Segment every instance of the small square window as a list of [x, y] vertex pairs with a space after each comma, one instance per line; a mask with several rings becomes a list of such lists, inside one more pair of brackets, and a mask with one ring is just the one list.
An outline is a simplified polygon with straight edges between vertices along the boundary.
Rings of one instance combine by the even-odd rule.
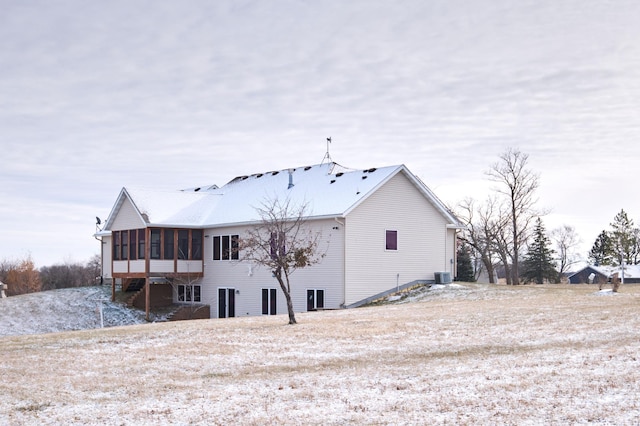
[[386, 250], [396, 250], [398, 249], [397, 240], [397, 231], [395, 230], [387, 230], [386, 233]]

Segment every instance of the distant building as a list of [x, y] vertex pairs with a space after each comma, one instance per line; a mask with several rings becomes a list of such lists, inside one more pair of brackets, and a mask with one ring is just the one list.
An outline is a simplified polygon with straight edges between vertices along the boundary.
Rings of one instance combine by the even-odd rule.
[[[598, 266], [588, 265], [578, 271], [568, 276], [570, 284], [589, 283], [598, 284], [607, 283], [610, 278], [615, 274], [617, 274], [618, 278], [622, 279], [623, 275], [621, 267], [617, 266]], [[640, 265], [625, 265], [624, 270], [624, 284], [640, 283]], [[593, 279], [590, 283], [589, 276], [593, 273]]]

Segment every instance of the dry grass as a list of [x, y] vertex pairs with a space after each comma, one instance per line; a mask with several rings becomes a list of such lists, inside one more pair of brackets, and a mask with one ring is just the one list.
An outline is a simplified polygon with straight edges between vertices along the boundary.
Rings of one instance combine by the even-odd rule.
[[599, 296], [594, 286], [492, 286], [470, 285], [424, 294], [421, 302], [387, 305], [351, 310], [299, 314], [299, 325], [287, 326], [285, 316], [167, 323], [45, 335], [0, 338], [0, 424], [426, 424], [638, 424], [640, 420], [640, 286], [628, 285], [617, 295]]

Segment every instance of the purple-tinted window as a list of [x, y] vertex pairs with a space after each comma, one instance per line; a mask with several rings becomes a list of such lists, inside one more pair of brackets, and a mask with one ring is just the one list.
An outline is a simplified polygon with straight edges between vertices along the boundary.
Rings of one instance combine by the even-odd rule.
[[395, 230], [387, 230], [386, 233], [386, 250], [396, 250], [398, 249], [397, 240], [397, 231]]

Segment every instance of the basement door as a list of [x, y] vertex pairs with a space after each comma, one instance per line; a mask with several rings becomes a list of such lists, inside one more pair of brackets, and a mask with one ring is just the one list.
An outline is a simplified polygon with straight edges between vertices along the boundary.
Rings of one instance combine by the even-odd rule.
[[222, 318], [235, 317], [235, 288], [218, 288], [218, 318]]
[[307, 289], [307, 311], [313, 311], [324, 308], [324, 290], [320, 289]]

